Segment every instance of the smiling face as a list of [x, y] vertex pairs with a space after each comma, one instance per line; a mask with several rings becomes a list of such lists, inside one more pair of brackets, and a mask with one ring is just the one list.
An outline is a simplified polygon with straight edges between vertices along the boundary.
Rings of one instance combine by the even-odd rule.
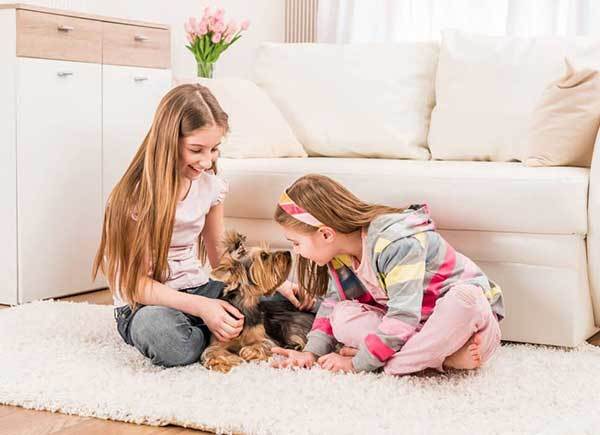
[[330, 262], [337, 254], [337, 248], [335, 243], [336, 233], [332, 228], [324, 226], [313, 232], [301, 232], [289, 227], [281, 226], [283, 232], [286, 239], [292, 243], [293, 249], [293, 253], [314, 262], [319, 266], [323, 266]]
[[224, 133], [223, 128], [215, 125], [211, 125], [206, 127], [192, 131], [192, 133], [181, 138], [179, 146], [180, 158], [179, 172], [182, 177], [191, 180], [195, 180], [206, 170], [210, 169], [219, 156], [219, 146], [222, 140]]

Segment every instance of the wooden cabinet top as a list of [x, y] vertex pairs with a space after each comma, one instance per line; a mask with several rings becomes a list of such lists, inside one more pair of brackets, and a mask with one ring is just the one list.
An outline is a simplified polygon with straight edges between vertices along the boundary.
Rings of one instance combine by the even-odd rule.
[[53, 9], [34, 5], [14, 3], [15, 4], [0, 4], [0, 9], [14, 9], [25, 10], [50, 14], [59, 15], [105, 22], [130, 25], [168, 30], [169, 26], [163, 24], [117, 18], [85, 13], [74, 12], [65, 10]]

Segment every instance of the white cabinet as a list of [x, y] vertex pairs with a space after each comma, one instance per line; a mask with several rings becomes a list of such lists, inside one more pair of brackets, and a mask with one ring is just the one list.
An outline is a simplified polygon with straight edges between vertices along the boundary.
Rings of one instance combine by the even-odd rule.
[[114, 185], [123, 173], [149, 128], [158, 102], [171, 85], [169, 29], [162, 25], [56, 11], [22, 4], [0, 5], [0, 195], [0, 242], [0, 304], [16, 304], [38, 299], [63, 296], [105, 287], [105, 280], [91, 281], [91, 269], [100, 238], [105, 200]]
[[113, 187], [124, 173], [149, 129], [156, 109], [160, 100], [170, 87], [172, 79], [170, 70], [108, 65], [103, 65], [103, 156], [103, 198], [105, 203]]
[[18, 85], [17, 90], [17, 191], [19, 290], [19, 300], [26, 301], [74, 293], [94, 287], [90, 273], [102, 223], [101, 184], [102, 169], [101, 116], [101, 64], [19, 58], [17, 62]]

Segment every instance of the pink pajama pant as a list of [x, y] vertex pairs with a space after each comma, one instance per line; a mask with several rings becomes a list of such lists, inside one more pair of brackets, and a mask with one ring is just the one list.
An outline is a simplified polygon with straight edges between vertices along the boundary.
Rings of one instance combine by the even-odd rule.
[[[421, 329], [412, 336], [399, 351], [388, 360], [384, 367], [384, 373], [399, 375], [417, 372], [428, 368], [441, 369], [444, 360], [463, 346], [474, 333], [478, 332], [481, 337], [480, 350], [483, 364], [489, 360], [500, 344], [501, 334], [498, 321], [480, 287], [470, 285], [457, 285], [451, 289], [442, 297], [437, 300], [434, 310]], [[338, 302], [330, 316], [333, 334], [338, 342], [350, 347], [358, 348], [368, 334], [374, 333], [386, 312], [376, 307], [348, 300]]]

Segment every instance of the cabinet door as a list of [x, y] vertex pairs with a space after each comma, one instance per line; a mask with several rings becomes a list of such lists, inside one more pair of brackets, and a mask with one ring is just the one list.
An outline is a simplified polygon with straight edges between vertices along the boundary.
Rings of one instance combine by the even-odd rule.
[[105, 204], [113, 188], [125, 172], [138, 148], [141, 144], [150, 128], [155, 111], [161, 98], [171, 88], [171, 70], [103, 65], [103, 199]]
[[101, 192], [101, 68], [100, 64], [18, 58], [17, 111], [17, 183], [19, 287], [19, 302], [77, 293], [95, 288], [91, 278], [91, 268], [101, 232], [102, 215]]

